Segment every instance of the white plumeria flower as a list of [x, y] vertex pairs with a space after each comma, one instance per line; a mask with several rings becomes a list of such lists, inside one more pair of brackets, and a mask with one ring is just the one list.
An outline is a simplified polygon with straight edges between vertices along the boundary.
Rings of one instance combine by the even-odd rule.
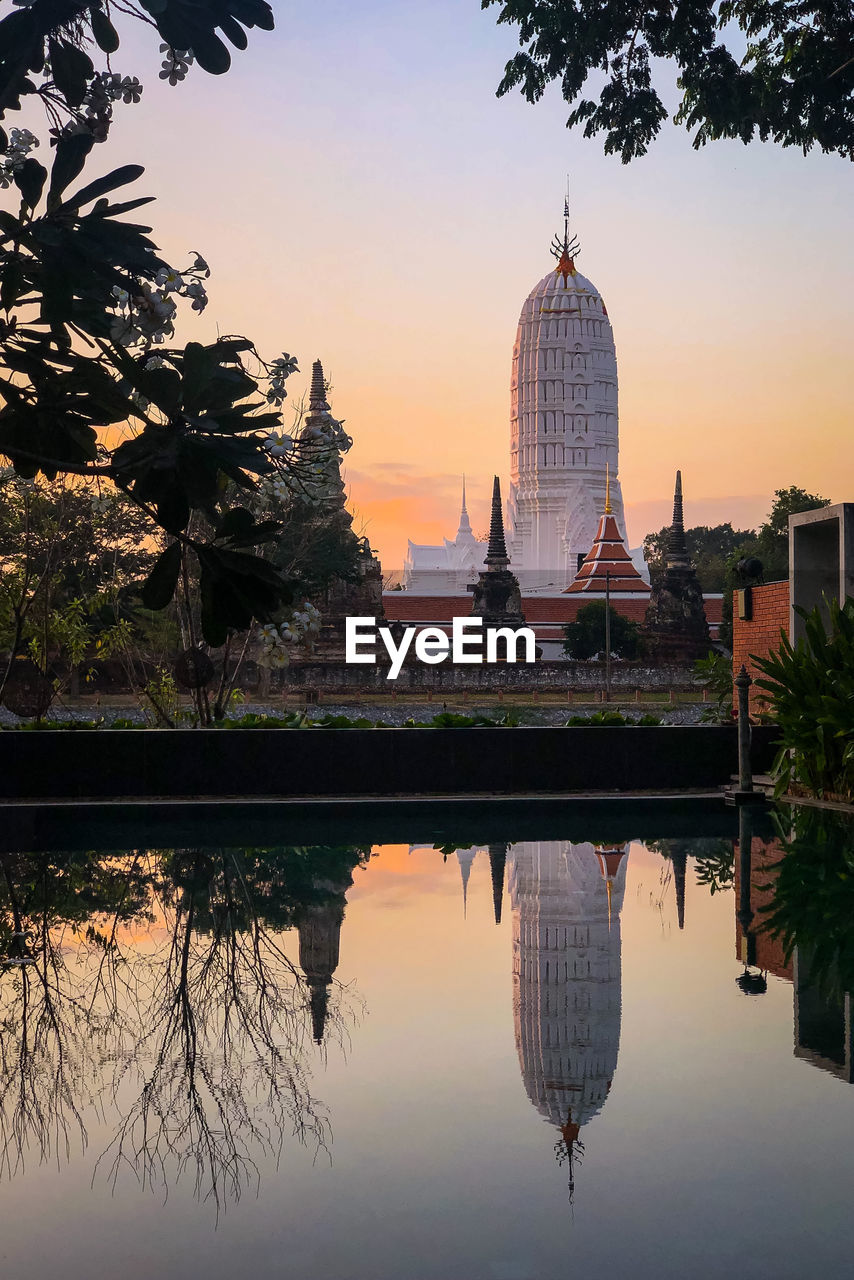
[[298, 370], [297, 358], [287, 353], [283, 353], [282, 357], [277, 359], [272, 362], [271, 366], [276, 377], [280, 379], [286, 378]]
[[204, 310], [208, 302], [208, 296], [204, 285], [198, 281], [194, 281], [186, 287], [185, 296], [191, 299], [192, 309], [200, 312]]
[[264, 624], [259, 629], [257, 635], [258, 640], [264, 645], [275, 644], [278, 639], [278, 632], [276, 628], [273, 624]]
[[288, 453], [292, 450], [294, 442], [292, 437], [288, 434], [282, 431], [273, 431], [267, 438], [265, 445], [265, 449], [269, 452], [272, 457], [277, 457], [282, 456]]
[[128, 291], [118, 285], [114, 285], [111, 290], [111, 294], [116, 301], [116, 304], [123, 307], [127, 305], [129, 301], [129, 295]]
[[148, 358], [144, 364], [144, 368], [146, 371], [150, 371], [162, 368], [165, 366], [165, 362], [163, 358], [155, 355]]
[[163, 267], [157, 273], [155, 279], [155, 283], [160, 287], [166, 290], [167, 293], [178, 291], [183, 288], [184, 282], [182, 277], [177, 271], [170, 267]]

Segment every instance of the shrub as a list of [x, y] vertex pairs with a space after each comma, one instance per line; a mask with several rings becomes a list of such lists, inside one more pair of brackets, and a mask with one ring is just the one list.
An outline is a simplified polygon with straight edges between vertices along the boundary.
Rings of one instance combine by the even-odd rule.
[[818, 607], [810, 613], [799, 611], [805, 620], [805, 635], [794, 645], [783, 635], [779, 650], [764, 658], [752, 658], [764, 677], [755, 683], [771, 696], [770, 716], [780, 729], [779, 750], [773, 766], [777, 795], [790, 790], [793, 784], [800, 784], [816, 797], [831, 793], [854, 800], [854, 600], [848, 599], [842, 607], [838, 601], [829, 601], [827, 626]]

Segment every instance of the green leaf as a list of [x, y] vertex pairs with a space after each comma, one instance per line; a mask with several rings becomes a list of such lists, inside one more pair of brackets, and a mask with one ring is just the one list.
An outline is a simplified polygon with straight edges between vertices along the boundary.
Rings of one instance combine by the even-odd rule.
[[222, 74], [228, 71], [231, 65], [231, 56], [224, 42], [211, 31], [205, 31], [199, 30], [193, 39], [192, 44], [193, 53], [198, 64], [206, 71], [211, 74]]
[[70, 106], [79, 107], [82, 103], [90, 80], [94, 74], [94, 66], [87, 54], [67, 41], [58, 41], [51, 37], [48, 46], [53, 78], [57, 88]]
[[159, 610], [165, 608], [173, 598], [176, 589], [181, 563], [181, 545], [177, 542], [172, 542], [160, 555], [144, 584], [141, 591], [142, 604], [150, 610]]
[[62, 209], [76, 209], [89, 202], [121, 186], [130, 184], [138, 179], [145, 171], [143, 166], [132, 164], [127, 164], [95, 180], [84, 187], [73, 196], [63, 203]]
[[105, 12], [99, 7], [93, 7], [90, 11], [90, 18], [93, 35], [100, 49], [106, 53], [114, 53], [119, 47], [119, 37], [116, 31]]
[[51, 181], [47, 201], [49, 211], [54, 211], [59, 205], [61, 196], [70, 183], [79, 175], [94, 144], [94, 139], [91, 133], [68, 135], [61, 137], [57, 144], [56, 153], [51, 173]]
[[14, 180], [22, 194], [25, 203], [31, 210], [38, 204], [47, 176], [47, 171], [38, 161], [30, 157], [25, 160], [23, 166], [14, 174]]
[[237, 506], [227, 511], [220, 522], [217, 529], [217, 536], [224, 539], [245, 536], [255, 528], [255, 516], [245, 507]]

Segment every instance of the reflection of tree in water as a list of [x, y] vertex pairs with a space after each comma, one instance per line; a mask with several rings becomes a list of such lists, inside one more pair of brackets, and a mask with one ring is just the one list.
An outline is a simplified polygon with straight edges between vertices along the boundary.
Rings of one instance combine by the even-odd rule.
[[[306, 1064], [308, 1041], [306, 983], [283, 949], [281, 932], [332, 897], [343, 918], [343, 895], [363, 854], [357, 849], [281, 849], [232, 852], [189, 850], [114, 860], [52, 857], [38, 860], [42, 875], [32, 878], [32, 861], [20, 859], [5, 894], [8, 910], [4, 955], [15, 931], [15, 895], [19, 914], [32, 923], [34, 963], [5, 974], [0, 1031], [0, 1134], [5, 1172], [20, 1167], [26, 1150], [62, 1158], [76, 1129], [85, 1142], [82, 1113], [87, 1103], [115, 1102], [121, 1118], [111, 1144], [97, 1164], [114, 1181], [129, 1170], [144, 1186], [167, 1185], [190, 1172], [199, 1197], [238, 1197], [248, 1180], [258, 1177], [257, 1157], [278, 1154], [287, 1135], [322, 1145], [327, 1123], [309, 1091]], [[346, 1018], [339, 1001], [328, 1013], [333, 1036]]]
[[[687, 864], [689, 856], [695, 860], [695, 874], [697, 885], [708, 888], [711, 894], [731, 888], [734, 881], [734, 848], [732, 840], [720, 838], [699, 837], [695, 838], [673, 838], [647, 842], [648, 848], [661, 854], [669, 865], [668, 869], [672, 876], [676, 899], [678, 928], [684, 928], [685, 918], [685, 895]], [[663, 893], [668, 892], [670, 876], [666, 874], [662, 887]]]
[[[3, 854], [2, 861], [0, 928], [0, 1041], [0, 1177], [20, 1171], [26, 1151], [35, 1149], [41, 1158], [68, 1156], [73, 1138], [87, 1139], [81, 1111], [95, 1097], [99, 1061], [106, 1055], [109, 1042], [122, 1039], [115, 983], [105, 978], [113, 966], [105, 962], [114, 942], [91, 922], [92, 911], [112, 912], [112, 930], [141, 910], [149, 892], [135, 858], [120, 871], [109, 863], [56, 855], [24, 860]], [[68, 949], [81, 941], [85, 964], [68, 963]], [[104, 982], [114, 998], [106, 1002], [100, 990]]]
[[786, 961], [791, 958], [796, 948], [810, 957], [811, 981], [829, 996], [837, 997], [854, 990], [854, 822], [849, 814], [805, 806], [794, 806], [789, 813], [776, 820], [782, 855], [775, 868], [774, 897], [761, 926], [783, 942]]

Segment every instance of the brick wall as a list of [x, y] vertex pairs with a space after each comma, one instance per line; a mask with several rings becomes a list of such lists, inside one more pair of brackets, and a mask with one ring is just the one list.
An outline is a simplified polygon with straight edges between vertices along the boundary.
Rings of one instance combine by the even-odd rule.
[[[766, 910], [775, 900], [777, 873], [785, 850], [778, 839], [764, 840], [753, 836], [751, 843], [751, 884], [750, 905], [754, 914], [751, 924], [753, 939], [753, 952], [750, 963], [763, 970], [791, 982], [793, 978], [792, 962], [786, 960], [782, 939], [772, 936], [766, 927], [767, 915]], [[740, 845], [737, 840], [734, 844], [734, 896], [736, 916], [736, 956], [743, 964], [748, 962], [749, 950], [738, 915], [740, 897], [741, 875]]]
[[[733, 675], [737, 674], [743, 663], [754, 679], [759, 674], [751, 660], [751, 655], [766, 656], [771, 650], [779, 648], [781, 627], [788, 634], [789, 614], [789, 585], [788, 580], [752, 587], [752, 617], [750, 621], [739, 619], [737, 596], [733, 600]], [[751, 711], [760, 712], [764, 704], [762, 693], [751, 686]]]

